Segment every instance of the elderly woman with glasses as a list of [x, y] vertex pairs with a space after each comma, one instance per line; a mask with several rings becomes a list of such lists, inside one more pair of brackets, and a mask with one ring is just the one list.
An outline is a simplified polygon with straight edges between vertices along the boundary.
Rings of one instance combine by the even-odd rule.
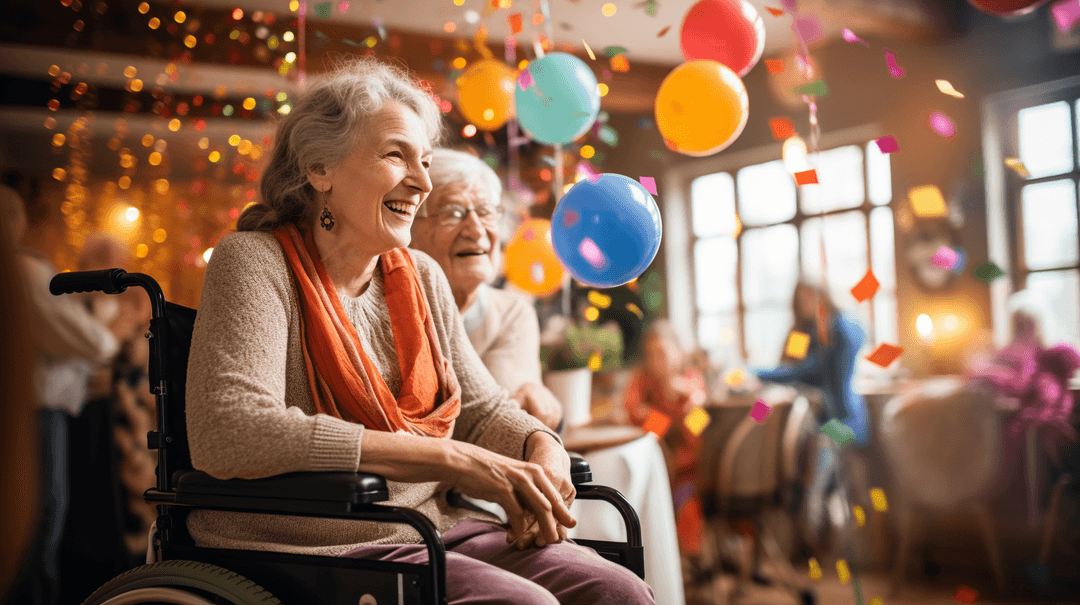
[[[308, 88], [278, 125], [274, 150], [260, 183], [261, 200], [240, 215], [238, 231], [221, 240], [207, 266], [188, 368], [186, 417], [192, 466], [217, 478], [259, 478], [292, 472], [345, 471], [378, 473], [387, 479], [391, 504], [427, 515], [441, 533], [446, 546], [447, 592], [451, 603], [653, 603], [649, 588], [631, 572], [561, 538], [576, 523], [568, 509], [574, 495], [567, 455], [557, 435], [520, 409], [492, 379], [466, 338], [451, 290], [437, 264], [425, 254], [407, 250], [413, 219], [432, 188], [428, 170], [441, 130], [440, 113], [432, 98], [403, 71], [368, 57], [347, 62]], [[362, 521], [199, 510], [187, 517], [187, 529], [199, 547], [251, 549], [415, 563], [426, 562], [426, 551], [411, 527]], [[508, 512], [509, 527], [485, 513], [448, 506], [449, 489], [497, 502]]]
[[[430, 173], [432, 192], [413, 224], [412, 246], [427, 253], [438, 262], [446, 275], [469, 338], [493, 378], [514, 397], [524, 411], [553, 428], [560, 424], [563, 406], [541, 382], [539, 327], [536, 313], [528, 297], [487, 285], [498, 272], [499, 222], [505, 210], [499, 205], [502, 190], [499, 178], [491, 168], [476, 156], [460, 151], [438, 149], [433, 152]], [[659, 443], [650, 433], [638, 438], [639, 432], [620, 445], [593, 450], [586, 454], [597, 481], [619, 489], [642, 516], [646, 577], [659, 603], [682, 605], [684, 599], [668, 477]], [[574, 502], [579, 523], [574, 534], [582, 538], [622, 540], [625, 533], [623, 521], [615, 509], [606, 503]]]

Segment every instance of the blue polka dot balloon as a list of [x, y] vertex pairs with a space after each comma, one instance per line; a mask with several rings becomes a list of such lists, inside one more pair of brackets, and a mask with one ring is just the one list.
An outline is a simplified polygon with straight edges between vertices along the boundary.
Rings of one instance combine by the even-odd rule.
[[650, 265], [658, 250], [662, 235], [660, 212], [652, 196], [638, 181], [619, 174], [602, 174], [598, 178], [578, 181], [559, 201], [552, 218], [552, 241], [557, 257], [577, 280], [589, 286], [605, 288], [624, 284], [638, 277]]

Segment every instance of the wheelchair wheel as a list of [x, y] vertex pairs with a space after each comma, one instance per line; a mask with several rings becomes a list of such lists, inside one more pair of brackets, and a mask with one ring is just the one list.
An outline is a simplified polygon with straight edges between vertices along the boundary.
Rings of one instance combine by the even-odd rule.
[[223, 568], [200, 562], [178, 560], [158, 562], [130, 570], [114, 578], [94, 592], [82, 605], [128, 605], [142, 603], [154, 603], [178, 605], [281, 605], [280, 601], [260, 586], [245, 577]]

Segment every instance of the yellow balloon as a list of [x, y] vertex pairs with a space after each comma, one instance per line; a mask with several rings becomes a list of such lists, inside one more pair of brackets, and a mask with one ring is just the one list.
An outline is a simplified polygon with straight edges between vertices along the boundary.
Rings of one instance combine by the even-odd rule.
[[551, 239], [551, 222], [543, 219], [531, 219], [522, 224], [517, 230], [507, 245], [505, 254], [506, 279], [516, 287], [532, 294], [542, 296], [551, 294], [561, 289], [565, 275], [565, 270], [555, 253]]
[[699, 60], [685, 63], [679, 66], [664, 79], [656, 96], [655, 111], [657, 125], [669, 148], [686, 155], [699, 157], [713, 154], [726, 148], [740, 135], [746, 124], [749, 112], [747, 91], [738, 75], [720, 62], [709, 60]]
[[470, 66], [456, 81], [458, 92], [458, 107], [465, 118], [480, 130], [491, 131], [501, 128], [514, 114], [514, 87], [516, 83], [516, 71], [496, 59], [483, 59]]

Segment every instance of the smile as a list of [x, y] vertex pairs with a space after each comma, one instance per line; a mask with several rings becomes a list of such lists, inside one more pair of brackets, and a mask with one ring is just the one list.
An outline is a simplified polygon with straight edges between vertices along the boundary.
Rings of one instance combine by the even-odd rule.
[[485, 256], [487, 252], [480, 250], [474, 250], [472, 251], [466, 251], [460, 252], [455, 254], [455, 256], [460, 257]]
[[413, 214], [413, 206], [407, 202], [397, 201], [386, 201], [383, 205], [396, 214], [405, 217], [411, 217]]

